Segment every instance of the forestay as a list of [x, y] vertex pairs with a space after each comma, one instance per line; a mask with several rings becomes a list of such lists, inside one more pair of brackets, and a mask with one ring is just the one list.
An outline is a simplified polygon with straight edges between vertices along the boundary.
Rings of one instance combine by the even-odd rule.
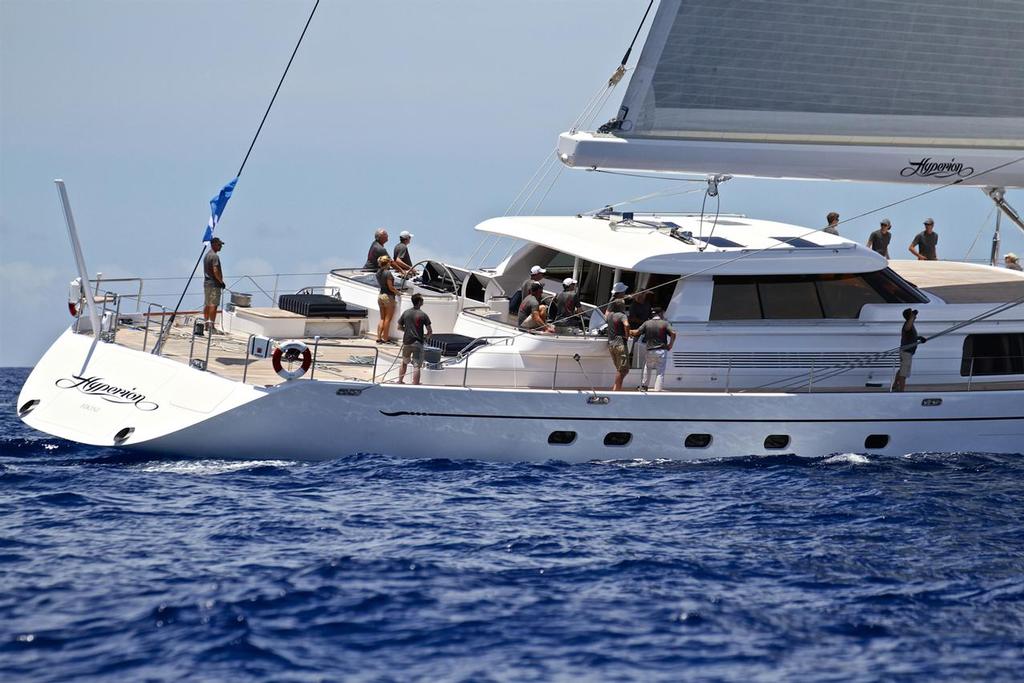
[[560, 145], [563, 161], [572, 165], [800, 177], [937, 183], [957, 179], [971, 184], [1020, 186], [1024, 177], [1024, 163], [980, 175], [984, 171], [1024, 155], [1024, 3], [1017, 0], [859, 0], [781, 0], [769, 3], [740, 0], [662, 0], [611, 135], [565, 133]]

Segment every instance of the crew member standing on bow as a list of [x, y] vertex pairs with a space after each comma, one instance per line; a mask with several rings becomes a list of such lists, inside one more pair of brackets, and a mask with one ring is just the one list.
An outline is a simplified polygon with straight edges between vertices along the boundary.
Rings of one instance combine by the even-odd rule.
[[934, 222], [932, 218], [927, 218], [924, 222], [924, 230], [916, 235], [908, 249], [919, 260], [937, 260], [937, 250], [938, 234], [934, 232]]
[[210, 243], [210, 247], [203, 259], [204, 269], [204, 316], [205, 324], [209, 333], [222, 334], [215, 327], [215, 322], [225, 284], [221, 268], [219, 253], [224, 243], [219, 237], [213, 237]]
[[363, 269], [369, 271], [376, 271], [378, 268], [379, 257], [388, 255], [385, 245], [389, 237], [385, 228], [380, 228], [374, 232], [374, 240], [369, 247], [367, 259]]
[[662, 318], [662, 311], [660, 307], [653, 307], [652, 312], [652, 317], [630, 333], [631, 337], [644, 337], [646, 349], [645, 359], [642, 371], [640, 390], [647, 391], [651, 374], [655, 377], [653, 385], [655, 391], [662, 391], [668, 355], [675, 342], [677, 334], [667, 321]]
[[430, 317], [420, 309], [424, 300], [421, 294], [417, 293], [412, 295], [411, 300], [413, 307], [403, 313], [398, 322], [398, 328], [404, 332], [398, 383], [404, 384], [408, 362], [412, 362], [414, 366], [413, 379], [412, 384], [420, 385], [426, 335], [433, 335]]
[[413, 262], [410, 255], [408, 246], [414, 235], [406, 231], [402, 231], [399, 235], [399, 243], [395, 246], [393, 254], [393, 267], [402, 274], [406, 276], [414, 276], [416, 272], [412, 272], [412, 268]]

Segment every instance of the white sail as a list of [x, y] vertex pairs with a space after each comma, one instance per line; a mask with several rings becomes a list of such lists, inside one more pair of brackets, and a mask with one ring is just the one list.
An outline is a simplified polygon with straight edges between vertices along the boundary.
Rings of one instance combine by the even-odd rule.
[[1019, 0], [864, 0], [854, 3], [836, 0], [662, 0], [616, 121], [607, 133], [564, 133], [560, 146], [563, 161], [574, 166], [698, 172], [722, 172], [747, 175], [936, 183], [958, 178], [971, 185], [1024, 185], [1024, 162], [988, 170], [1024, 156], [1024, 3]]

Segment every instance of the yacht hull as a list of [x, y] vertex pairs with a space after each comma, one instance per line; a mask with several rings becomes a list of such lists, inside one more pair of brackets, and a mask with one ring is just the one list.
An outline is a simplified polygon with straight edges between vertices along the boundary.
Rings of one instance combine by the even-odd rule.
[[[488, 389], [299, 380], [261, 389], [223, 379], [173, 361], [111, 344], [98, 343], [84, 371], [79, 370], [92, 339], [69, 332], [59, 338], [33, 371], [19, 398], [18, 409], [39, 401], [20, 417], [35, 429], [79, 442], [165, 456], [202, 458], [322, 460], [360, 453], [379, 453], [402, 457], [472, 459], [495, 461], [588, 461], [596, 459], [655, 459], [688, 460], [778, 454], [816, 457], [845, 452], [899, 455], [916, 452], [974, 452], [1019, 453], [1024, 442], [1024, 391], [868, 393], [620, 393], [559, 390]], [[550, 443], [554, 432], [574, 432], [560, 435], [565, 443]]]

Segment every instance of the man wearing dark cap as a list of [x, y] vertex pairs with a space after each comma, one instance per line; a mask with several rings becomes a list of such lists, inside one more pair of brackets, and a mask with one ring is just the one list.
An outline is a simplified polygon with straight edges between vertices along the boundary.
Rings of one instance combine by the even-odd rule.
[[554, 327], [547, 322], [544, 317], [540, 300], [543, 295], [543, 285], [539, 282], [533, 282], [530, 287], [526, 296], [520, 305], [518, 313], [518, 325], [519, 329], [527, 331], [554, 332]]
[[916, 235], [908, 249], [919, 260], [937, 260], [937, 247], [938, 235], [934, 231], [934, 222], [932, 218], [927, 218], [924, 222], [924, 230]]
[[889, 257], [888, 247], [891, 239], [891, 223], [889, 219], [885, 217], [880, 223], [880, 228], [870, 234], [866, 245], [874, 251], [888, 259]]
[[900, 363], [892, 387], [892, 392], [901, 392], [905, 391], [907, 379], [911, 372], [913, 356], [919, 343], [924, 343], [926, 339], [918, 335], [915, 324], [919, 312], [915, 309], [908, 308], [903, 311], [904, 324], [901, 330]]
[[212, 333], [220, 333], [215, 327], [215, 321], [221, 301], [222, 292], [225, 287], [220, 261], [219, 252], [225, 243], [218, 237], [214, 237], [210, 242], [210, 246], [203, 259], [204, 273], [204, 317], [208, 331]]

